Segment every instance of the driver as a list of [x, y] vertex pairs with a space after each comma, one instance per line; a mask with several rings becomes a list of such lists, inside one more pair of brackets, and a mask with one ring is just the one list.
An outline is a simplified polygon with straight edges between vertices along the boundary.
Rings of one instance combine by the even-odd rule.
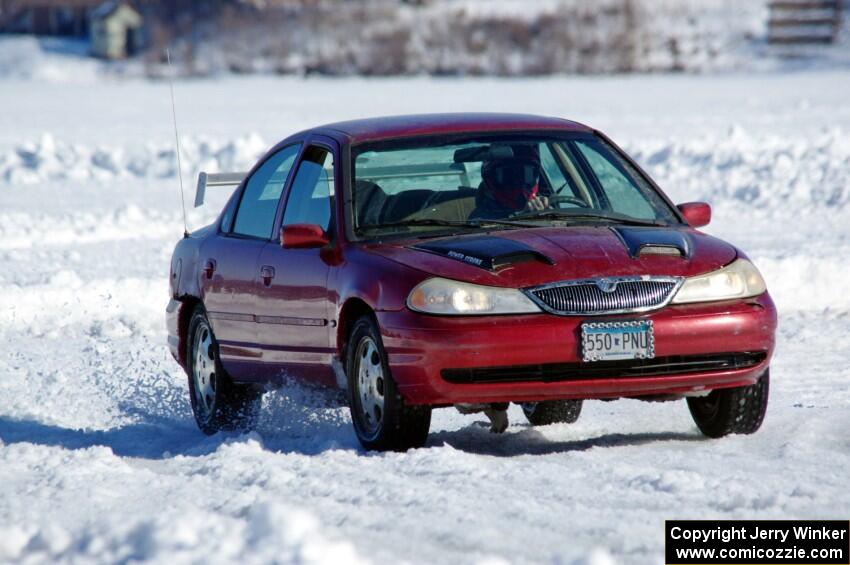
[[548, 198], [539, 194], [540, 170], [539, 161], [533, 157], [517, 156], [489, 160], [483, 163], [481, 170], [482, 182], [476, 194], [476, 206], [468, 219], [502, 219], [526, 211], [540, 211], [549, 208]]

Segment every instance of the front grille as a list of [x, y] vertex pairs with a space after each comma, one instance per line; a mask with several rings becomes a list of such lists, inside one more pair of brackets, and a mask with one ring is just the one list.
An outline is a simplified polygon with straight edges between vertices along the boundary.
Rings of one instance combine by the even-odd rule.
[[550, 312], [563, 315], [596, 315], [644, 311], [664, 306], [671, 299], [673, 294], [680, 284], [682, 279], [674, 277], [620, 277], [561, 282], [525, 290], [541, 307]]
[[759, 364], [766, 359], [766, 351], [690, 356], [676, 356], [658, 357], [651, 359], [640, 359], [586, 363], [567, 363], [498, 367], [455, 369], [446, 369], [441, 372], [444, 381], [456, 384], [542, 382], [577, 381], [601, 379], [648, 377], [652, 376], [681, 375], [692, 373], [724, 371], [749, 368]]

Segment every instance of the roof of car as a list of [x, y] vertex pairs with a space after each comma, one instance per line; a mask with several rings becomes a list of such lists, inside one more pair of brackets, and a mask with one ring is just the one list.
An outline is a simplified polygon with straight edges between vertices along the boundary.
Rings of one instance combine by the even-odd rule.
[[592, 132], [591, 128], [577, 122], [559, 118], [525, 114], [493, 113], [445, 113], [443, 114], [423, 114], [377, 117], [332, 123], [312, 129], [318, 133], [344, 135], [352, 142], [371, 141], [420, 135], [519, 130], [554, 130], [584, 132]]

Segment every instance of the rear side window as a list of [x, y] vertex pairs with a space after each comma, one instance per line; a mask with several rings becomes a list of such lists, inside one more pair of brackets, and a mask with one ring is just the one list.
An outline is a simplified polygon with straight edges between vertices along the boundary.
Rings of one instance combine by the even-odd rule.
[[248, 180], [240, 202], [234, 223], [232, 233], [242, 235], [260, 238], [270, 239], [278, 203], [289, 172], [300, 149], [300, 144], [293, 144], [282, 149], [264, 162]]
[[328, 149], [312, 146], [306, 149], [298, 168], [290, 189], [283, 218], [283, 225], [300, 224], [305, 223], [318, 225], [327, 231], [330, 226], [331, 220], [332, 200], [334, 193], [334, 172], [333, 155]]

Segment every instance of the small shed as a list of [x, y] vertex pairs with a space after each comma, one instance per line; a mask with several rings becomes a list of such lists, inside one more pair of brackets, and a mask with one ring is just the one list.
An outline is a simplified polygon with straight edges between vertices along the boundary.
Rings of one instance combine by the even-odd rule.
[[143, 28], [144, 20], [140, 13], [127, 3], [118, 1], [110, 1], [101, 5], [90, 14], [90, 34], [92, 55], [107, 59], [120, 59], [135, 55], [143, 46]]

